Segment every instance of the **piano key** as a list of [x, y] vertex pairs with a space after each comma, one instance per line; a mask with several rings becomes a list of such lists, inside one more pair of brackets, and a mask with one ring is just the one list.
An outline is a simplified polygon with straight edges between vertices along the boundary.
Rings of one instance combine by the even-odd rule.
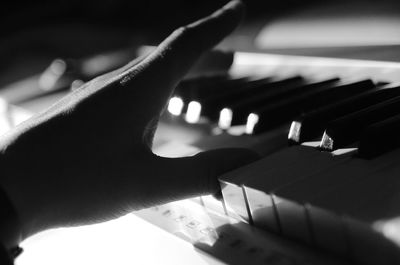
[[[384, 230], [393, 226], [398, 230], [398, 217], [400, 213], [398, 206], [400, 201], [398, 195], [399, 179], [397, 173], [399, 169], [397, 158], [399, 154], [398, 150], [390, 155], [393, 157], [391, 163], [377, 170], [366, 174], [363, 179], [353, 182], [337, 190], [326, 193], [310, 202], [310, 219], [313, 226], [330, 220], [321, 219], [318, 212], [314, 211], [314, 207], [318, 207], [331, 212], [332, 220], [336, 214], [336, 219], [343, 215], [347, 234], [354, 258], [368, 264], [376, 264], [382, 262], [385, 264], [395, 264], [392, 259], [395, 258], [398, 263], [400, 259], [398, 245], [392, 244], [399, 242], [398, 234]], [[314, 229], [315, 232], [327, 239], [331, 234], [329, 230], [319, 231]], [[383, 262], [381, 254], [385, 253]]]
[[[218, 135], [207, 136], [193, 142], [189, 145], [184, 145], [183, 150], [188, 149], [189, 151], [193, 150], [208, 150], [217, 148], [232, 147], [243, 147], [252, 149], [262, 155], [265, 156], [277, 151], [286, 146], [286, 132], [281, 129], [264, 135], [252, 136], [245, 135], [239, 136], [230, 135], [225, 133]], [[211, 196], [202, 196], [203, 203], [206, 208], [214, 212], [221, 214], [226, 214], [225, 205], [224, 207], [223, 201], [217, 199]], [[171, 149], [176, 150], [175, 146], [165, 145]], [[178, 149], [181, 149], [178, 145]]]
[[209, 96], [210, 93], [216, 93], [231, 86], [244, 84], [250, 80], [249, 77], [238, 77], [236, 78], [224, 75], [218, 75], [216, 76], [211, 76], [201, 77], [184, 80], [176, 87], [174, 94], [180, 97], [187, 103], [193, 100], [199, 100], [205, 97]]
[[[307, 221], [311, 231], [313, 240], [315, 245], [320, 248], [329, 251], [342, 257], [350, 257], [351, 247], [346, 233], [346, 229], [345, 225], [340, 217], [330, 211], [325, 210], [318, 207], [311, 206], [307, 203], [302, 207], [305, 212], [305, 218]], [[311, 210], [314, 216], [318, 214], [318, 222], [311, 222]], [[321, 235], [321, 231], [330, 231], [327, 233]]]
[[396, 85], [386, 85], [388, 86], [378, 88], [336, 103], [331, 104], [312, 111], [297, 118], [292, 122], [291, 129], [288, 136], [289, 142], [293, 144], [299, 144], [299, 143], [312, 140], [323, 135], [324, 129], [329, 122], [339, 117], [356, 111], [400, 95], [400, 86]]
[[[272, 231], [279, 233], [282, 233], [278, 217], [276, 213], [276, 208], [272, 199], [269, 193], [264, 191], [266, 189], [254, 188], [253, 187], [252, 179], [256, 178], [261, 181], [262, 176], [266, 183], [270, 178], [276, 176], [273, 171], [279, 171], [279, 164], [269, 165], [266, 162], [261, 168], [261, 170], [257, 170], [257, 172], [252, 172], [252, 176], [248, 177], [247, 179], [242, 181], [243, 189], [246, 197], [248, 210], [249, 210], [250, 216], [256, 226]], [[308, 154], [302, 152], [298, 153], [296, 152], [299, 157], [293, 160], [284, 162], [286, 167], [291, 168], [295, 164], [302, 160], [315, 156], [315, 151]], [[280, 165], [283, 165], [282, 161]], [[266, 170], [267, 167], [270, 170]], [[255, 183], [256, 185], [259, 183]]]
[[217, 95], [213, 94], [207, 98], [203, 99], [200, 101], [205, 108], [204, 115], [208, 116], [214, 119], [218, 118], [219, 111], [235, 102], [251, 97], [257, 96], [264, 97], [267, 95], [275, 93], [285, 87], [293, 87], [297, 86], [304, 81], [302, 77], [298, 76], [288, 78], [280, 79], [273, 79], [267, 78], [260, 80], [256, 80], [242, 85], [233, 89], [229, 89]]
[[[228, 78], [225, 80], [221, 80], [217, 82], [210, 82], [205, 85], [199, 84], [200, 85], [195, 85], [184, 93], [184, 90], [182, 89], [175, 94], [183, 94], [185, 102], [196, 101], [205, 106], [209, 105], [209, 107], [203, 108], [203, 115], [206, 116], [212, 113], [217, 110], [211, 109], [212, 104], [216, 104], [220, 101], [217, 99], [223, 99], [229, 95], [238, 91], [267, 82], [271, 82], [271, 77], [241, 77], [237, 78]], [[206, 102], [212, 102], [209, 104]]]
[[[311, 244], [312, 240], [308, 225], [307, 220], [303, 218], [297, 218], [305, 215], [302, 209], [295, 211], [296, 207], [291, 207], [289, 204], [282, 201], [275, 195], [276, 191], [285, 186], [313, 175], [325, 170], [328, 170], [348, 160], [348, 156], [344, 155], [335, 157], [329, 154], [315, 151], [313, 155], [302, 158], [288, 166], [281, 167], [277, 167], [266, 174], [258, 173], [258, 177], [254, 172], [252, 177], [243, 182], [243, 186], [246, 194], [250, 211], [252, 215], [253, 222], [268, 229], [268, 223], [262, 223], [266, 220], [271, 220], [275, 219], [279, 220], [280, 229], [283, 235], [304, 241]], [[264, 210], [258, 206], [264, 203], [260, 200], [265, 200], [265, 196], [270, 196], [268, 201], [272, 201], [275, 211]], [[260, 193], [266, 194], [260, 198]]]
[[[313, 202], [318, 202], [318, 197], [330, 192], [340, 192], [341, 188], [351, 185], [356, 182], [362, 180], [369, 174], [373, 174], [387, 165], [392, 163], [393, 157], [384, 157], [377, 160], [369, 161], [352, 157], [348, 155], [341, 163], [333, 164], [334, 166], [328, 168], [316, 174], [315, 173], [284, 186], [278, 188], [273, 191], [274, 199], [278, 201], [277, 206], [277, 211], [282, 224], [291, 227], [292, 231], [301, 230], [305, 229], [303, 224], [309, 220], [306, 210], [302, 205], [305, 204], [318, 204]], [[341, 225], [337, 226], [337, 223], [330, 224], [320, 220], [325, 220], [329, 214], [319, 211], [318, 214], [320, 221], [316, 222], [317, 226], [313, 228], [315, 244], [322, 248], [330, 250], [336, 253], [344, 255], [347, 251], [346, 244], [343, 240], [344, 236], [343, 234], [328, 232], [331, 231], [337, 231], [341, 229]], [[314, 164], [314, 161], [309, 162]]]
[[193, 99], [201, 101], [210, 100], [213, 98], [223, 98], [224, 96], [239, 92], [240, 91], [245, 90], [254, 86], [258, 86], [267, 83], [273, 82], [273, 77], [267, 76], [246, 76], [248, 77], [230, 78], [227, 80], [220, 82], [211, 84], [207, 86], [199, 86], [195, 93], [197, 93]]
[[260, 119], [255, 128], [254, 133], [259, 133], [274, 127], [285, 122], [288, 122], [292, 120], [301, 113], [307, 111], [318, 108], [349, 97], [354, 96], [375, 88], [375, 84], [370, 80], [364, 80], [356, 82], [348, 82], [335, 86], [328, 86], [323, 89], [316, 91], [310, 91], [291, 98], [282, 100], [255, 110], [254, 113], [258, 115]]
[[400, 141], [398, 136], [400, 132], [400, 114], [395, 116], [387, 119], [373, 124], [368, 127], [363, 131], [358, 148], [358, 152], [361, 157], [368, 158], [373, 158], [382, 154], [383, 153], [391, 151], [396, 148], [400, 148]]
[[[399, 195], [398, 165], [397, 164], [390, 167], [364, 182], [360, 191], [360, 195], [361, 199], [358, 198], [350, 203], [342, 210], [347, 218], [345, 220], [350, 242], [354, 250], [353, 253], [355, 259], [375, 264], [379, 260], [383, 260], [378, 256], [385, 255], [384, 264], [399, 264], [400, 260], [400, 255], [399, 242], [400, 238], [398, 233], [400, 212], [398, 206], [400, 202]], [[370, 196], [371, 192], [374, 192], [374, 196]], [[365, 253], [370, 253], [370, 255], [365, 255]]]
[[[286, 149], [266, 157], [249, 165], [240, 168], [231, 172], [229, 172], [219, 177], [223, 197], [228, 214], [233, 217], [246, 222], [252, 222], [248, 210], [246, 200], [243, 193], [242, 184], [255, 174], [264, 174], [266, 177], [268, 172], [274, 169], [276, 165], [285, 163], [285, 165], [289, 165], [295, 161], [297, 161], [306, 156], [313, 155], [315, 151], [313, 148], [301, 146], [297, 146], [297, 147]], [[279, 228], [273, 219], [273, 225], [276, 231], [279, 231]], [[272, 208], [272, 205], [268, 206]]]
[[211, 211], [220, 215], [227, 215], [225, 208], [221, 199], [216, 198], [212, 195], [203, 195], [205, 196], [201, 196], [202, 202], [204, 206], [207, 210]]
[[[318, 185], [312, 185], [307, 189], [305, 188], [307, 184], [313, 183], [313, 180], [309, 180], [291, 187], [293, 192], [291, 197], [286, 194], [286, 198], [290, 198], [299, 204], [306, 203], [308, 218], [312, 227], [316, 244], [326, 249], [334, 250], [336, 252], [339, 250], [345, 251], [344, 246], [349, 243], [347, 234], [344, 234], [348, 229], [343, 230], [342, 214], [349, 215], [352, 209], [353, 216], [357, 212], [357, 219], [360, 219], [360, 212], [366, 211], [366, 209], [371, 209], [372, 204], [361, 208], [364, 198], [371, 198], [376, 202], [382, 202], [381, 198], [386, 192], [376, 192], [377, 188], [382, 183], [391, 183], [389, 179], [382, 179], [382, 173], [391, 168], [396, 167], [397, 161], [396, 157], [400, 154], [399, 150], [389, 155], [382, 156], [374, 160], [355, 159], [350, 161], [345, 165], [339, 166], [331, 171], [319, 175], [321, 178]], [[383, 203], [376, 203], [376, 207], [385, 208]], [[366, 216], [372, 216], [370, 211]], [[350, 246], [351, 251], [355, 246]], [[337, 232], [342, 230], [342, 234]]]
[[378, 121], [386, 119], [399, 113], [400, 107], [400, 97], [395, 97], [395, 98], [382, 102], [361, 110], [342, 117], [330, 122], [326, 128], [320, 145], [323, 150], [331, 151], [336, 149], [345, 147], [350, 144], [358, 141], [361, 133], [366, 127]]
[[233, 111], [234, 115], [233, 124], [238, 124], [243, 123], [249, 113], [254, 112], [258, 108], [271, 104], [279, 100], [287, 98], [291, 98], [295, 96], [303, 93], [312, 91], [316, 91], [325, 87], [332, 86], [339, 82], [339, 78], [331, 78], [331, 79], [320, 81], [310, 81], [301, 83], [294, 86], [289, 86], [275, 91], [275, 93], [271, 93], [261, 97], [257, 95], [245, 98], [235, 103], [231, 106], [227, 106]]

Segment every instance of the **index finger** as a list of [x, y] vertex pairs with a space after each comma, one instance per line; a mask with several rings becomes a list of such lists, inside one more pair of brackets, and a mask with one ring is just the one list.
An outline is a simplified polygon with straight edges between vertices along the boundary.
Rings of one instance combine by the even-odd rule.
[[[240, 21], [243, 13], [243, 4], [239, 1], [232, 1], [209, 16], [176, 30], [158, 46], [156, 50], [139, 64], [140, 79], [144, 78], [144, 82], [151, 85], [149, 89], [154, 101], [155, 92], [162, 100], [166, 100], [172, 90], [204, 52], [210, 49], [218, 43], [236, 28]], [[124, 73], [121, 80], [122, 85], [127, 82], [138, 73], [138, 68], [133, 68]]]

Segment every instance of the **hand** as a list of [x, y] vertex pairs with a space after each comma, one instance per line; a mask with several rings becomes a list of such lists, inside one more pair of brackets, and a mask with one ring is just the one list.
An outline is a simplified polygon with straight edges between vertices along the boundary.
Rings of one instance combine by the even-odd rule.
[[228, 149], [205, 152], [192, 157], [174, 159], [159, 157], [151, 153], [151, 144], [159, 116], [174, 88], [203, 53], [211, 48], [236, 27], [242, 15], [242, 4], [234, 0], [210, 16], [173, 32], [155, 51], [142, 60], [137, 60], [115, 71], [94, 79], [61, 100], [46, 111], [22, 124], [3, 138], [0, 144], [1, 149], [0, 164], [2, 171], [0, 183], [15, 206], [21, 220], [23, 237], [52, 227], [87, 224], [112, 219], [133, 211], [156, 204], [201, 194], [214, 192], [218, 190], [217, 178], [219, 174], [253, 160], [257, 157], [252, 151], [240, 149]]

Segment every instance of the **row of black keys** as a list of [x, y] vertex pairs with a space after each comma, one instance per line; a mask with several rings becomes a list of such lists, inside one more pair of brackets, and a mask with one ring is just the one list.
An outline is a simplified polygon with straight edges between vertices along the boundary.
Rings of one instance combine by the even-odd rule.
[[182, 82], [176, 90], [176, 94], [186, 102], [197, 101], [202, 104], [202, 115], [206, 116], [213, 120], [217, 119], [220, 111], [227, 107], [233, 111], [232, 124], [244, 124], [248, 115], [253, 112], [259, 116], [259, 120], [254, 129], [255, 134], [262, 133], [292, 121], [291, 129], [288, 136], [290, 144], [299, 144], [303, 142], [322, 139], [320, 148], [330, 151], [341, 148], [354, 146], [358, 143], [358, 153], [363, 157], [371, 158], [400, 146], [400, 140], [397, 136], [400, 131], [400, 86], [374, 82], [369, 80], [346, 82], [336, 78], [319, 81], [313, 81], [300, 76], [295, 76], [289, 78], [279, 79], [271, 77], [255, 79], [244, 78], [232, 79], [224, 77], [206, 78]]

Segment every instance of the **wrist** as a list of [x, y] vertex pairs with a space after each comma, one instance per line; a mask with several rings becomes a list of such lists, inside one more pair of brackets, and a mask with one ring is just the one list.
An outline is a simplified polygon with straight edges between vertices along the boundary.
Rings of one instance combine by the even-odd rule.
[[0, 243], [11, 259], [14, 258], [20, 254], [22, 249], [18, 246], [22, 239], [21, 227], [18, 215], [12, 203], [4, 190], [0, 187]]
[[0, 168], [2, 172], [0, 176], [0, 242], [6, 250], [11, 254], [23, 239], [22, 227], [21, 218], [17, 205], [15, 201], [15, 195], [10, 187], [10, 179], [13, 179], [10, 175], [9, 164], [5, 162], [5, 153], [0, 151]]

